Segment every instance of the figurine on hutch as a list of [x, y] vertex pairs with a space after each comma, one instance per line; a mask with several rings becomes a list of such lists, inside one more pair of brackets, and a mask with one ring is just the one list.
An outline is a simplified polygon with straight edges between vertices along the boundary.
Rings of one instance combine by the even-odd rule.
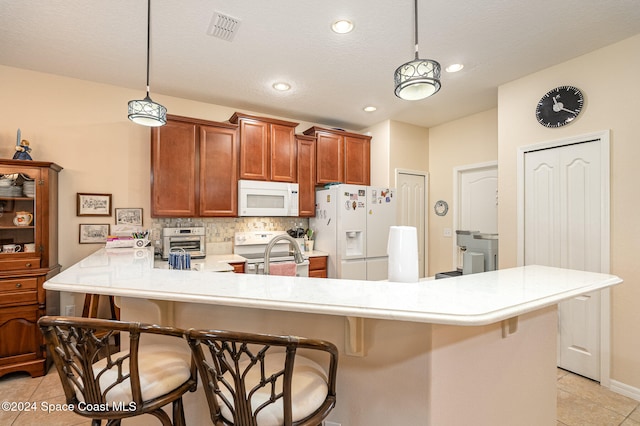
[[30, 145], [29, 141], [25, 140], [21, 140], [21, 131], [22, 130], [18, 129], [17, 134], [16, 146], [15, 148], [16, 152], [13, 157], [13, 159], [20, 160], [32, 160], [30, 153], [32, 150], [29, 145]]

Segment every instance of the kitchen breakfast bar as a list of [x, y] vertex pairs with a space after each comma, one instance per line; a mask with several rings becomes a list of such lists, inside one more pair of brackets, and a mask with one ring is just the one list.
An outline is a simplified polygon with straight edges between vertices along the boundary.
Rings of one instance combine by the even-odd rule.
[[[122, 319], [188, 328], [210, 328], [311, 337], [332, 341], [340, 350], [336, 406], [326, 420], [346, 426], [431, 425], [556, 425], [556, 356], [557, 304], [566, 299], [619, 284], [623, 280], [612, 275], [538, 266], [528, 266], [438, 280], [423, 280], [417, 283], [402, 283], [236, 274], [231, 272], [185, 271], [154, 268], [153, 248], [138, 249], [101, 249], [46, 282], [44, 286], [48, 290], [116, 296]], [[201, 389], [184, 397], [187, 424], [208, 424], [208, 407]]]

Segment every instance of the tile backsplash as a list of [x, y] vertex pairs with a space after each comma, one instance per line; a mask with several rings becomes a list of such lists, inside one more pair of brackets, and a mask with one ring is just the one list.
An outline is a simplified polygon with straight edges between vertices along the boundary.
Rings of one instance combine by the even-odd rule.
[[287, 230], [296, 227], [301, 227], [306, 229], [308, 226], [308, 219], [304, 218], [288, 217], [239, 217], [235, 218], [152, 218], [151, 223], [150, 232], [151, 240], [155, 243], [160, 240], [162, 228], [169, 227], [205, 226], [206, 230], [206, 240], [208, 244], [213, 243], [232, 243], [235, 232], [240, 232], [258, 230]]

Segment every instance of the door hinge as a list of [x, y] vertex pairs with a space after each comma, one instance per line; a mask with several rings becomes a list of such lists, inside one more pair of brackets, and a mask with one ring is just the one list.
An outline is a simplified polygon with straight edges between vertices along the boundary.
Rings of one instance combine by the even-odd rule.
[[44, 185], [44, 181], [45, 180], [42, 179], [38, 180], [38, 185]]

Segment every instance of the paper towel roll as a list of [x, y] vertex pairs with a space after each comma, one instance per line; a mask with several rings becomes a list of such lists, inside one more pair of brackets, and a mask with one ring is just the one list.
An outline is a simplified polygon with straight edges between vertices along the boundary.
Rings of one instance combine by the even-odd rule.
[[409, 226], [391, 226], [390, 229], [387, 251], [388, 257], [388, 280], [398, 282], [417, 282], [419, 279], [418, 254], [418, 249], [417, 228]]

